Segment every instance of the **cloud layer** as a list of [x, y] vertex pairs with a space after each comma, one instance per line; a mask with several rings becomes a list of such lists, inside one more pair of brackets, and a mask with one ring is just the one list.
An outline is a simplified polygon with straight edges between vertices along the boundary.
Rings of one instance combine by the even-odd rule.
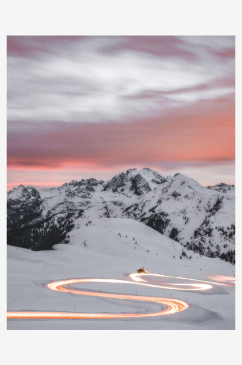
[[[33, 171], [55, 170], [60, 182], [68, 170], [89, 171], [101, 172], [105, 175], [107, 171], [115, 171], [124, 166], [156, 166], [161, 170], [171, 170], [175, 165], [179, 171], [185, 166], [208, 166], [214, 164], [232, 163], [234, 159], [234, 124], [235, 52], [234, 37], [8, 37], [8, 167], [11, 172], [10, 185], [14, 184], [14, 171], [25, 171], [25, 181], [30, 171], [33, 180]], [[226, 183], [226, 170], [223, 178]]]

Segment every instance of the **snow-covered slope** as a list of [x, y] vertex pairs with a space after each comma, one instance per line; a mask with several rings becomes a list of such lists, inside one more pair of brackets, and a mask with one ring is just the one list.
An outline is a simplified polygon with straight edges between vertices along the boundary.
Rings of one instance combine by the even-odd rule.
[[206, 189], [195, 181], [181, 174], [176, 174], [172, 181], [162, 184], [161, 188], [156, 188], [142, 197], [138, 206], [134, 204], [126, 210], [125, 215], [131, 218], [140, 220], [165, 235], [177, 240], [181, 243], [198, 252], [213, 257], [222, 255], [231, 250], [235, 250], [235, 213], [234, 196], [224, 194], [214, 190]]
[[153, 228], [160, 233], [177, 241], [191, 250], [198, 252], [202, 255], [227, 259], [231, 262], [235, 262], [235, 205], [234, 186], [223, 184], [218, 184], [214, 187], [204, 187], [194, 180], [179, 173], [171, 177], [164, 177], [151, 169], [145, 168], [140, 170], [132, 169], [115, 176], [107, 182], [91, 178], [86, 180], [72, 181], [57, 188], [45, 189], [38, 191], [32, 187], [23, 187], [22, 185], [8, 193], [8, 244], [16, 246], [37, 249], [47, 249], [60, 242], [67, 241], [67, 233], [78, 227], [89, 225], [94, 219], [103, 218], [129, 218], [140, 221]]
[[[44, 311], [73, 311], [95, 313], [136, 313], [138, 305], [139, 313], [158, 311], [157, 304], [142, 302], [138, 303], [126, 300], [109, 299], [70, 294], [51, 291], [45, 287], [48, 282], [70, 278], [91, 278], [128, 279], [127, 275], [144, 266], [149, 273], [153, 273], [194, 279], [209, 280], [208, 276], [215, 275], [224, 275], [234, 277], [235, 267], [219, 259], [212, 259], [184, 249], [191, 258], [181, 256], [182, 248], [179, 243], [163, 235], [142, 223], [131, 219], [109, 218], [97, 218], [87, 225], [78, 227], [78, 223], [67, 235], [70, 243], [66, 245], [60, 244], [54, 246], [54, 250], [35, 252], [21, 248], [12, 247], [8, 246], [8, 300], [7, 307], [9, 311], [19, 310]], [[188, 310], [174, 315], [150, 318], [115, 320], [8, 320], [8, 329], [235, 329], [235, 287], [216, 287], [206, 292], [184, 291], [119, 284], [94, 284], [82, 284], [81, 288], [99, 291], [150, 296], [171, 297], [184, 300], [191, 304]], [[175, 282], [180, 284], [185, 282], [179, 279]]]

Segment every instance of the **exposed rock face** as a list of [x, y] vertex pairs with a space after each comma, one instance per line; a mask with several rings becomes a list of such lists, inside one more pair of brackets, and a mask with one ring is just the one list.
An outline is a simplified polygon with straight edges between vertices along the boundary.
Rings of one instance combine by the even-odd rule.
[[88, 181], [87, 179], [82, 179], [79, 183], [78, 181], [78, 185], [83, 186], [81, 185], [86, 185]]
[[69, 185], [73, 185], [74, 186], [78, 184], [79, 183], [75, 180], [72, 180], [69, 184]]
[[126, 172], [126, 175], [130, 174], [132, 171], [136, 171], [138, 169], [136, 168], [130, 168], [132, 169], [128, 169]]
[[92, 178], [91, 177], [88, 181], [88, 184], [93, 186], [97, 186], [98, 185], [98, 181], [96, 179]]
[[230, 185], [223, 183], [219, 183], [221, 184], [217, 184], [214, 186], [207, 186], [207, 189], [209, 189], [221, 192], [222, 193], [234, 192], [235, 188], [235, 186], [234, 185]]
[[157, 179], [156, 177], [156, 179], [152, 179], [153, 182], [157, 184], [161, 184], [167, 182], [168, 180], [164, 178]]
[[91, 178], [87, 180], [85, 180], [86, 182], [86, 190], [90, 191], [91, 192], [95, 192], [95, 190], [93, 186], [98, 186], [98, 181], [95, 179]]
[[122, 173], [115, 176], [105, 185], [104, 190], [104, 191], [108, 191], [106, 190], [110, 189], [114, 192], [116, 192], [118, 188], [123, 186], [124, 184], [125, 179], [125, 175], [126, 174]]
[[133, 177], [131, 181], [132, 183], [130, 190], [134, 192], [137, 195], [142, 195], [150, 191], [151, 191], [151, 189], [149, 185], [145, 179], [139, 174], [138, 174], [134, 177]]
[[86, 186], [86, 189], [89, 191], [94, 192], [95, 190], [92, 185], [91, 183], [90, 185], [89, 181]]
[[33, 187], [32, 186], [28, 186], [27, 189], [28, 193], [29, 191], [30, 196], [37, 198], [40, 198], [40, 195], [38, 191]]

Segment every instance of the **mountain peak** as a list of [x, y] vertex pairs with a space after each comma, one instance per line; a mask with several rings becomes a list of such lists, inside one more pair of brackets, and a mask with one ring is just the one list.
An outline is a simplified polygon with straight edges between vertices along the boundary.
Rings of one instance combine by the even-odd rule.
[[127, 170], [126, 173], [126, 174], [130, 174], [132, 171], [136, 171], [138, 169], [136, 168], [131, 168]]
[[40, 198], [40, 195], [38, 191], [32, 186], [28, 186], [27, 188], [23, 185], [22, 184], [18, 186], [18, 187], [11, 190], [7, 193], [9, 199], [21, 199], [33, 197]]
[[23, 186], [22, 184], [20, 185], [16, 188], [13, 189], [9, 191], [7, 195], [8, 195], [8, 198], [13, 199], [19, 199], [23, 197], [24, 196], [29, 195], [29, 193], [25, 186]]

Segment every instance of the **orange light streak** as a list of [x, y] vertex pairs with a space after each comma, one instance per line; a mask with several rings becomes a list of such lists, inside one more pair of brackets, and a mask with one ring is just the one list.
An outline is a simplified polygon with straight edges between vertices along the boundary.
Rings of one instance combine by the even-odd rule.
[[[57, 312], [41, 312], [7, 311], [7, 319], [42, 319], [58, 319], [100, 319], [131, 318], [152, 317], [177, 313], [188, 309], [189, 304], [183, 301], [178, 299], [158, 297], [141, 296], [125, 294], [118, 294], [80, 290], [66, 286], [71, 284], [82, 283], [102, 283], [129, 284], [153, 287], [174, 290], [192, 290], [194, 291], [211, 289], [213, 286], [209, 284], [228, 286], [234, 286], [227, 284], [180, 277], [175, 277], [158, 274], [142, 274], [134, 273], [129, 275], [132, 281], [112, 279], [100, 279], [96, 278], [88, 279], [76, 279], [64, 280], [47, 284], [47, 286], [50, 290], [81, 295], [97, 297], [112, 298], [126, 300], [133, 300], [159, 303], [168, 307], [165, 310], [154, 313], [119, 313], [115, 314], [107, 313], [79, 313]], [[180, 284], [168, 283], [161, 283], [162, 285], [149, 284], [140, 276], [152, 276], [185, 280], [199, 282], [199, 284], [192, 284], [184, 283]], [[186, 286], [189, 288], [181, 288], [181, 286]]]
[[[194, 291], [207, 290], [212, 288], [212, 285], [199, 283], [201, 284], [187, 284], [189, 283], [182, 284], [166, 283], [162, 285], [144, 284], [142, 283], [141, 285], [149, 286], [154, 287], [172, 290], [178, 290], [187, 291], [185, 290]], [[165, 277], [188, 280], [192, 280], [200, 282], [200, 280], [183, 278], [181, 277], [174, 277], [158, 274], [143, 274], [135, 273], [129, 275], [131, 279], [139, 283], [144, 281], [145, 283], [145, 280], [141, 279], [140, 276], [152, 276]], [[179, 286], [188, 286], [188, 288], [182, 288]], [[223, 285], [221, 284], [220, 284], [218, 285]]]
[[7, 311], [7, 319], [14, 319], [18, 318], [27, 319], [49, 319], [53, 318], [64, 319], [104, 319], [127, 318], [150, 317], [173, 314], [186, 310], [190, 305], [182, 300], [170, 298], [154, 297], [131, 295], [93, 292], [72, 289], [65, 286], [76, 283], [115, 283], [122, 284], [149, 285], [147, 284], [135, 283], [130, 281], [111, 279], [72, 279], [70, 280], [66, 280], [50, 283], [46, 286], [51, 290], [90, 296], [110, 298], [141, 301], [160, 303], [167, 306], [166, 310], [154, 313], [127, 313], [129, 314], [121, 313], [116, 314], [98, 313], [77, 313], [55, 312], [23, 312]]

